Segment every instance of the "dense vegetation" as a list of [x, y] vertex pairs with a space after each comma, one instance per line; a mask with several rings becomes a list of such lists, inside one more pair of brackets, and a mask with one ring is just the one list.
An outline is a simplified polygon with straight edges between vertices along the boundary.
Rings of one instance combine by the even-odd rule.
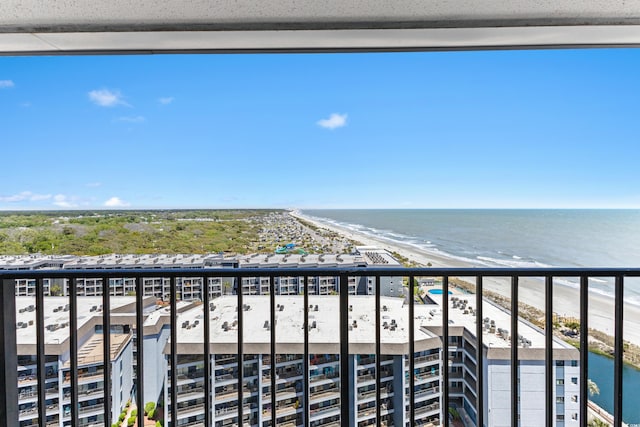
[[111, 253], [195, 253], [228, 252], [243, 253], [256, 250], [261, 217], [273, 211], [261, 210], [196, 210], [178, 211], [113, 211], [79, 212], [6, 212], [0, 214], [0, 254], [29, 254], [33, 253], [52, 254], [97, 255]]

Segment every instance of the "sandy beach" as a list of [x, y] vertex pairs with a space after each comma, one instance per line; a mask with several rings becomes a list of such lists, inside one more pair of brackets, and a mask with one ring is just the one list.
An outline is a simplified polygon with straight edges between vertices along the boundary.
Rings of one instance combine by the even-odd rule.
[[[327, 229], [340, 234], [351, 240], [356, 241], [368, 246], [375, 246], [392, 252], [396, 252], [410, 260], [424, 266], [430, 264], [434, 267], [474, 267], [473, 265], [446, 256], [423, 251], [413, 246], [387, 240], [322, 222], [304, 215], [297, 211], [289, 212], [293, 217], [301, 219], [321, 228]], [[589, 327], [603, 332], [609, 335], [613, 335], [614, 325], [614, 299], [595, 293], [590, 293], [589, 300]], [[561, 316], [579, 318], [579, 294], [577, 289], [557, 283], [554, 287], [554, 312]], [[519, 297], [520, 301], [544, 311], [545, 294], [543, 281], [532, 278], [521, 278], [519, 282]], [[625, 303], [624, 319], [624, 339], [640, 346], [640, 307]], [[509, 282], [499, 279], [486, 278], [484, 282], [485, 289], [509, 297], [511, 292]]]

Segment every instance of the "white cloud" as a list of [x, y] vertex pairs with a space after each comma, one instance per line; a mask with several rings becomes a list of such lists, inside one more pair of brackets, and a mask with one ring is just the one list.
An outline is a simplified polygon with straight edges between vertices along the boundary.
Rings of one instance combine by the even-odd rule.
[[131, 204], [127, 202], [122, 200], [118, 197], [112, 197], [104, 203], [105, 208], [106, 207], [127, 207]]
[[64, 208], [69, 208], [78, 207], [77, 203], [73, 202], [68, 196], [62, 194], [58, 194], [53, 197], [54, 202], [52, 203], [56, 206]]
[[347, 114], [332, 113], [328, 119], [322, 119], [317, 122], [318, 125], [324, 128], [333, 130], [334, 129], [346, 126], [347, 122]]
[[113, 91], [106, 89], [100, 89], [98, 90], [91, 90], [88, 94], [90, 100], [97, 105], [105, 107], [113, 107], [119, 105], [131, 106], [125, 102], [122, 95], [119, 91]]
[[15, 86], [14, 82], [11, 80], [0, 80], [0, 89], [5, 88], [11, 88]]
[[158, 102], [162, 105], [167, 105], [173, 102], [174, 101], [174, 97], [162, 97], [158, 99]]
[[120, 122], [133, 123], [141, 123], [145, 121], [145, 117], [141, 116], [124, 116], [116, 119], [116, 121]]
[[102, 183], [100, 182], [90, 182], [86, 184], [85, 183], [86, 187], [94, 188], [102, 186]]
[[17, 194], [5, 196], [0, 196], [0, 202], [8, 203], [12, 203], [24, 201], [41, 201], [50, 199], [52, 196], [49, 194], [36, 194], [29, 191], [24, 191]]

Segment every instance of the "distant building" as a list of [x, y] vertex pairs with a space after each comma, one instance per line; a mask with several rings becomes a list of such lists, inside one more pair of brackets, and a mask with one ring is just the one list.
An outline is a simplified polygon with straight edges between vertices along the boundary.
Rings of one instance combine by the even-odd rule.
[[[256, 254], [226, 258], [219, 254], [197, 255], [106, 255], [85, 257], [71, 256], [0, 256], [0, 270], [75, 269], [90, 270], [195, 268], [211, 269], [220, 268], [302, 268], [355, 267], [359, 268], [376, 267], [399, 267], [400, 263], [386, 251], [372, 247], [359, 247], [354, 254]], [[202, 278], [176, 278], [176, 290], [178, 299], [188, 301], [203, 299], [203, 290]], [[327, 295], [339, 292], [339, 281], [336, 276], [309, 276], [308, 286], [310, 294]], [[145, 296], [152, 296], [167, 301], [170, 295], [170, 282], [169, 278], [145, 277], [143, 283]], [[303, 277], [276, 277], [273, 281], [278, 295], [299, 295], [304, 291]], [[237, 292], [235, 280], [211, 277], [207, 280], [210, 298]], [[242, 277], [242, 286], [244, 294], [257, 295], [269, 293], [269, 279], [264, 277]], [[109, 278], [109, 293], [117, 297], [135, 294], [135, 280], [131, 278]], [[349, 277], [349, 294], [370, 295], [375, 294], [375, 279], [366, 277]], [[102, 278], [81, 278], [76, 281], [79, 296], [96, 296], [102, 294]], [[44, 295], [69, 295], [69, 281], [61, 279], [43, 279]], [[381, 281], [381, 296], [402, 296], [402, 278], [384, 277]], [[35, 279], [18, 279], [16, 283], [16, 296], [35, 296]]]

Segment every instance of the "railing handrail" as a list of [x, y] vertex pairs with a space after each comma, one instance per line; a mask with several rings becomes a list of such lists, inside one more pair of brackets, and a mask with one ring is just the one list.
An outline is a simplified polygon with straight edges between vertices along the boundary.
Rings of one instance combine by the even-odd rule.
[[[176, 278], [236, 278], [234, 279], [253, 277], [273, 278], [285, 276], [302, 278], [307, 277], [324, 277], [332, 284], [341, 284], [337, 295], [340, 299], [340, 357], [337, 361], [329, 357], [327, 363], [336, 364], [342, 374], [329, 374], [333, 378], [339, 378], [343, 381], [350, 368], [348, 339], [348, 299], [354, 284], [353, 277], [374, 277], [378, 280], [382, 277], [391, 277], [398, 276], [406, 278], [425, 277], [443, 277], [442, 288], [456, 286], [448, 281], [451, 277], [476, 278], [477, 289], [475, 306], [481, 312], [483, 303], [482, 278], [489, 277], [493, 278], [500, 277], [512, 279], [512, 290], [510, 307], [497, 307], [502, 310], [512, 312], [510, 331], [513, 337], [517, 337], [518, 325], [521, 320], [518, 313], [519, 301], [517, 290], [518, 278], [530, 277], [545, 278], [546, 295], [552, 292], [554, 278], [570, 277], [580, 279], [580, 301], [585, 301], [580, 306], [580, 318], [585, 320], [580, 324], [580, 346], [583, 350], [580, 354], [580, 417], [586, 419], [587, 397], [586, 389], [588, 330], [588, 278], [593, 277], [615, 278], [616, 302], [621, 302], [624, 288], [622, 277], [640, 277], [640, 268], [445, 268], [357, 267], [250, 268], [143, 269], [39, 270], [0, 270], [0, 280], [5, 281], [4, 285], [3, 301], [8, 304], [14, 299], [8, 281], [25, 278], [33, 279], [56, 278], [72, 279], [96, 278], [108, 280], [112, 278], [142, 279], [159, 277], [171, 279], [172, 289], [171, 301], [172, 323], [171, 333], [175, 335], [177, 314], [176, 301]], [[462, 377], [471, 385], [464, 392], [478, 409], [479, 417], [482, 417], [483, 389], [483, 372], [479, 370], [475, 379], [476, 367], [483, 367], [482, 338], [481, 329], [477, 327], [475, 332], [479, 343], [474, 349], [465, 342], [463, 348], [470, 356], [469, 360], [464, 360], [465, 371], [458, 373], [451, 373], [444, 369], [431, 372], [425, 371], [416, 373], [416, 363], [437, 359], [437, 355], [426, 355], [413, 358], [415, 341], [413, 334], [416, 318], [413, 311], [415, 304], [409, 304], [408, 313], [409, 349], [408, 353], [411, 357], [402, 365], [405, 370], [409, 392], [409, 417], [414, 417], [427, 411], [442, 408], [442, 415], [446, 416], [449, 403], [448, 390], [456, 390], [448, 384], [450, 380]], [[616, 423], [620, 423], [622, 410], [621, 402], [622, 358], [623, 341], [622, 328], [622, 304], [615, 304], [615, 380], [614, 387], [618, 390], [614, 410]], [[277, 373], [282, 380], [305, 375], [305, 385], [309, 391], [308, 385], [316, 380], [329, 377], [324, 375], [313, 377], [309, 375], [309, 349], [305, 350], [302, 363], [297, 359], [291, 361], [274, 359], [277, 355], [273, 346], [271, 352], [271, 361], [275, 361], [276, 368], [279, 364], [300, 364], [302, 369]], [[427, 394], [427, 390], [414, 391], [417, 384], [438, 377], [442, 378], [442, 402], [430, 405], [415, 407], [415, 398]], [[380, 386], [383, 378], [403, 375], [392, 368], [387, 370], [379, 361], [381, 350], [376, 348], [376, 357], [363, 357], [361, 362], [371, 364], [377, 361], [375, 374], [363, 369], [364, 375], [355, 378], [355, 384], [375, 379]], [[307, 404], [304, 409], [312, 416], [339, 408], [342, 421], [353, 416], [353, 408], [349, 406], [349, 389], [345, 387], [340, 390], [340, 402], [327, 407], [310, 410]], [[60, 381], [65, 386], [77, 387], [77, 380], [84, 382], [85, 377], [104, 376], [108, 379], [111, 373], [109, 364], [105, 365], [104, 372], [78, 373], [77, 360], [70, 359], [71, 371], [75, 371], [75, 381], [68, 381], [66, 375]], [[545, 384], [548, 389], [553, 356], [553, 337], [548, 328], [545, 332]], [[450, 307], [447, 292], [442, 293], [442, 339], [445, 344], [449, 342], [449, 329], [446, 325], [452, 323], [449, 318]], [[71, 396], [71, 407], [79, 408], [71, 415], [72, 423], [77, 423], [77, 414], [96, 410], [92, 407], [78, 407], [78, 392]], [[170, 387], [175, 390], [182, 375], [177, 373], [177, 358], [170, 362], [171, 375], [169, 375]], [[234, 411], [238, 409], [238, 417], [257, 410], [246, 404], [214, 411]], [[240, 325], [238, 329], [238, 352], [242, 357], [243, 351], [242, 321], [243, 315], [240, 309], [237, 314]], [[513, 425], [518, 416], [517, 393], [511, 393], [511, 416]], [[184, 378], [202, 378], [212, 370], [205, 364], [206, 368], [185, 374]], [[40, 378], [48, 378], [44, 371], [42, 356], [45, 350], [38, 347], [39, 360], [37, 362]], [[15, 320], [7, 315], [3, 328], [11, 334], [15, 334]], [[509, 351], [512, 367], [518, 363], [518, 345], [512, 345]], [[171, 397], [171, 417], [177, 416], [179, 408], [175, 397], [180, 394], [176, 391]], [[143, 313], [141, 284], [136, 295], [137, 313]], [[552, 305], [545, 301], [545, 324], [551, 324]], [[239, 369], [236, 379], [241, 382], [258, 373], [245, 373], [244, 369]], [[1, 368], [10, 371], [16, 366], [15, 354]], [[511, 388], [517, 387], [517, 370], [512, 368], [511, 379]], [[243, 402], [243, 398], [259, 392], [246, 393], [244, 387], [239, 390], [239, 402]], [[105, 389], [104, 404], [97, 404], [108, 410], [110, 403], [108, 397], [109, 389]], [[45, 403], [41, 401], [38, 404], [40, 421], [43, 421]], [[177, 339], [172, 335], [171, 342], [173, 355], [177, 355]], [[36, 294], [36, 305], [42, 306], [42, 288], [38, 287], [39, 296]], [[407, 292], [409, 297], [408, 301], [414, 301], [414, 288], [408, 285]], [[269, 375], [263, 375], [263, 382], [270, 379], [275, 388], [275, 379], [271, 377], [275, 371], [271, 370]], [[110, 317], [108, 312], [101, 314], [107, 331]], [[70, 297], [72, 311], [78, 303], [78, 297], [74, 294]], [[105, 355], [109, 350], [109, 333], [104, 338]], [[39, 325], [38, 333], [43, 331], [44, 320], [35, 320]], [[547, 417], [552, 417], [549, 412], [552, 405], [546, 400]], [[44, 339], [38, 337], [36, 342], [44, 348]], [[110, 422], [109, 411], [105, 410], [105, 422]], [[238, 297], [238, 308], [241, 303], [243, 294], [240, 290]], [[107, 305], [110, 293], [106, 293], [102, 298]], [[44, 380], [39, 386], [39, 393], [44, 393]], [[306, 391], [304, 396], [307, 402], [313, 399]], [[142, 359], [138, 359], [137, 366], [143, 370]], [[476, 316], [476, 325], [480, 325], [481, 315]], [[308, 289], [309, 282], [300, 284], [302, 288]], [[376, 294], [376, 303], [380, 303], [380, 295]], [[60, 374], [56, 372], [51, 378], [56, 379]], [[20, 411], [21, 415], [26, 411], [30, 414], [32, 409]], [[215, 379], [221, 379], [228, 374], [223, 374]], [[102, 390], [92, 390], [88, 393], [100, 392]], [[16, 377], [12, 376], [11, 381], [16, 383]], [[143, 329], [142, 322], [136, 328]], [[376, 343], [380, 343], [381, 339], [377, 336]], [[245, 367], [246, 361], [238, 364]], [[12, 409], [11, 417], [17, 412]], [[443, 357], [443, 362], [447, 362], [447, 357]], [[275, 393], [273, 403], [278, 398]], [[208, 337], [205, 344], [210, 344]], [[235, 287], [231, 294], [237, 292]], [[466, 371], [471, 375], [463, 375]], [[136, 321], [140, 321], [140, 314]], [[479, 351], [476, 356], [474, 351]]]
[[167, 269], [67, 269], [51, 270], [47, 269], [37, 270], [0, 270], [0, 280], [9, 279], [40, 278], [102, 278], [106, 276], [128, 278], [179, 277], [244, 277], [317, 276], [339, 276], [343, 275], [352, 276], [439, 276], [472, 277], [484, 276], [489, 277], [541, 277], [545, 276], [564, 277], [613, 277], [617, 276], [630, 277], [640, 277], [640, 268], [630, 267], [592, 268], [565, 267], [523, 268], [501, 268], [417, 267], [355, 267], [341, 268], [337, 267], [297, 268], [241, 268], [223, 268], [189, 269], [185, 268]]

